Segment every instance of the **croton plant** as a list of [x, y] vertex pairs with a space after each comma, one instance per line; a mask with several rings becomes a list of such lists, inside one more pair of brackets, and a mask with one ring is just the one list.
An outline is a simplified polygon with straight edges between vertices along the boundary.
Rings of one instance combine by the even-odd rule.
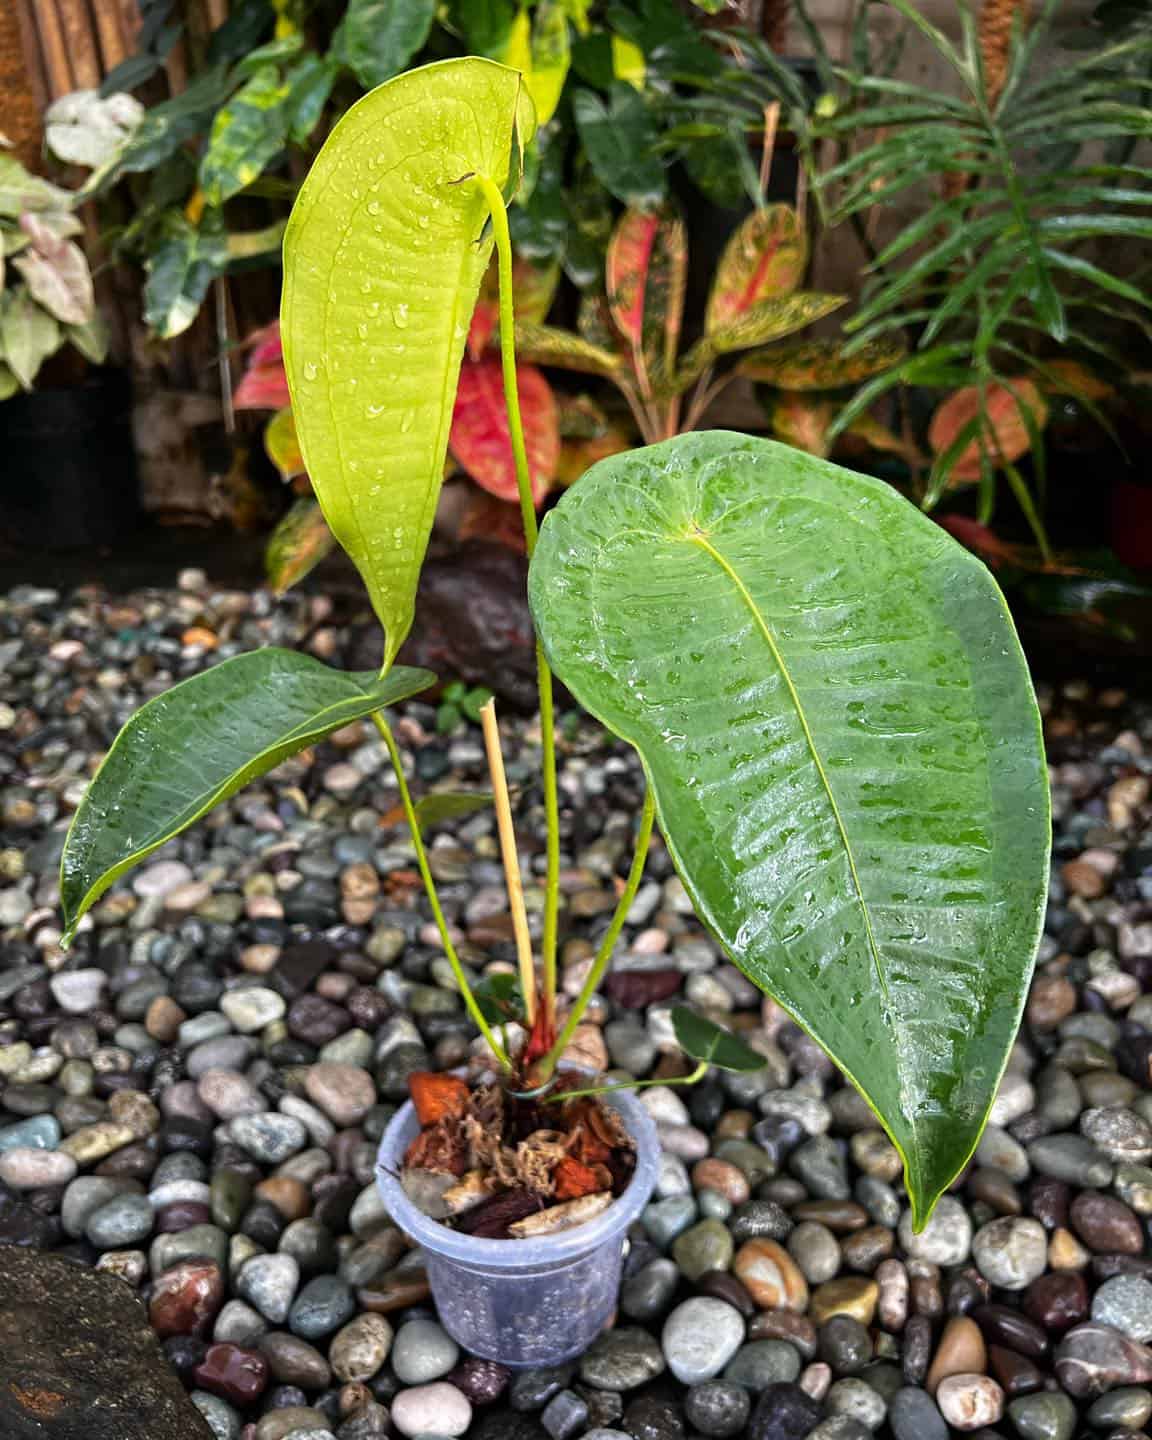
[[[979, 562], [887, 485], [775, 442], [722, 431], [675, 436], [594, 463], [538, 526], [516, 367], [512, 255], [504, 200], [516, 186], [533, 114], [517, 71], [468, 58], [433, 65], [392, 80], [358, 103], [332, 132], [300, 192], [285, 236], [284, 358], [303, 461], [331, 531], [359, 569], [385, 637], [379, 674], [348, 674], [275, 647], [232, 658], [154, 698], [124, 728], [82, 800], [63, 851], [61, 893], [69, 937], [111, 881], [253, 777], [353, 719], [371, 719], [390, 754], [433, 918], [464, 1005], [485, 1038], [490, 1063], [511, 1089], [545, 1095], [610, 962], [636, 892], [656, 822], [698, 914], [728, 956], [821, 1043], [866, 1098], [902, 1155], [914, 1221], [921, 1225], [975, 1149], [1016, 1033], [1040, 931], [1048, 874], [1049, 807], [1039, 719], [1023, 656], [1000, 592]], [[418, 814], [385, 709], [434, 678], [393, 663], [413, 621], [418, 580], [446, 462], [470, 319], [494, 247], [498, 258], [500, 363], [537, 632], [546, 855], [542, 939], [531, 941], [493, 704], [482, 711], [516, 947], [516, 974], [477, 981], [457, 955], [426, 857]], [[629, 873], [578, 998], [569, 1002], [557, 987], [562, 850], [552, 669], [584, 707], [637, 752], [647, 783]], [[674, 1013], [686, 1084], [714, 1066], [756, 1066], [761, 1056], [705, 1014]], [[665, 329], [656, 352], [618, 251], [616, 293], [628, 349], [656, 387], [684, 370]], [[728, 289], [688, 371], [698, 380], [742, 338], [764, 340], [762, 299], [731, 315]]]

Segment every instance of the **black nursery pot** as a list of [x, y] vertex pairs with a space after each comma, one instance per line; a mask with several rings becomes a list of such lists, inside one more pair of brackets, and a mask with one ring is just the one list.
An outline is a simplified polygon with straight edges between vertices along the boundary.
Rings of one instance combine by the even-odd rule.
[[64, 388], [50, 388], [19, 393], [0, 404], [0, 538], [28, 548], [58, 550], [111, 543], [135, 528], [140, 517], [135, 456], [131, 424], [132, 394], [128, 373], [114, 368], [91, 369], [81, 383]]

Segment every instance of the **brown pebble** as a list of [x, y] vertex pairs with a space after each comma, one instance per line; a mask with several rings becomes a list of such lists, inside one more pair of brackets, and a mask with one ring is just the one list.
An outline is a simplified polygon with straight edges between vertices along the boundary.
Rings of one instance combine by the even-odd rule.
[[943, 1331], [924, 1383], [924, 1388], [933, 1395], [942, 1381], [951, 1376], [983, 1372], [986, 1364], [986, 1347], [979, 1326], [967, 1316], [956, 1316], [948, 1321]]
[[988, 1369], [1010, 1399], [1042, 1389], [1044, 1376], [1031, 1360], [1004, 1347], [990, 1346], [988, 1352]]
[[1141, 1255], [1144, 1244], [1143, 1230], [1138, 1218], [1128, 1206], [1114, 1197], [1098, 1192], [1086, 1191], [1078, 1195], [1070, 1209], [1071, 1227], [1078, 1237], [1092, 1250], [1097, 1252]]
[[170, 1044], [176, 1040], [179, 1027], [187, 1018], [186, 1012], [168, 996], [162, 995], [156, 997], [149, 1006], [144, 1019], [145, 1029], [150, 1037], [165, 1045]]
[[1029, 1191], [1029, 1213], [1047, 1229], [1052, 1230], [1067, 1226], [1070, 1197], [1069, 1187], [1065, 1182], [1049, 1177], [1038, 1177], [1032, 1181]]
[[750, 1199], [751, 1193], [748, 1179], [739, 1168], [730, 1162], [714, 1157], [699, 1160], [692, 1169], [692, 1183], [696, 1190], [712, 1190], [722, 1195], [734, 1206], [742, 1205]]
[[1054, 1028], [1076, 1010], [1076, 988], [1065, 976], [1042, 974], [1033, 980], [1025, 1012], [1026, 1020], [1036, 1030], [1048, 1030]]
[[1088, 900], [1101, 898], [1107, 888], [1107, 880], [1096, 867], [1083, 860], [1076, 860], [1065, 863], [1061, 872], [1064, 883], [1073, 894]]
[[1089, 1253], [1072, 1234], [1069, 1230], [1061, 1228], [1054, 1231], [1050, 1240], [1048, 1250], [1048, 1264], [1053, 1271], [1074, 1272], [1084, 1269], [1088, 1265], [1090, 1258]]
[[757, 1314], [756, 1305], [744, 1284], [732, 1273], [722, 1270], [710, 1270], [701, 1275], [695, 1282], [696, 1289], [703, 1294], [725, 1301], [734, 1307], [747, 1319]]
[[821, 1224], [836, 1233], [852, 1233], [868, 1226], [869, 1216], [864, 1207], [852, 1201], [842, 1200], [813, 1200], [803, 1202], [794, 1208], [793, 1215], [799, 1221], [809, 1221]]
[[907, 1264], [909, 1278], [911, 1306], [913, 1313], [936, 1319], [942, 1315], [944, 1309], [939, 1266], [931, 1262], [910, 1259]]
[[817, 1326], [822, 1326], [835, 1316], [840, 1315], [848, 1316], [867, 1326], [871, 1324], [874, 1317], [879, 1297], [879, 1287], [876, 1281], [862, 1277], [840, 1277], [821, 1285], [812, 1296], [810, 1313], [813, 1321]]
[[849, 1269], [868, 1274], [874, 1272], [880, 1263], [892, 1255], [895, 1239], [893, 1232], [886, 1227], [877, 1225], [866, 1228], [846, 1237], [841, 1244], [842, 1258]]
[[715, 1128], [714, 1137], [717, 1141], [728, 1138], [739, 1139], [747, 1139], [755, 1120], [753, 1114], [746, 1110], [732, 1110], [722, 1114]]
[[758, 1313], [748, 1326], [747, 1340], [777, 1339], [786, 1341], [798, 1350], [804, 1360], [811, 1360], [816, 1356], [818, 1339], [815, 1324], [807, 1317], [783, 1310], [770, 1310]]
[[979, 1307], [973, 1312], [973, 1317], [980, 1327], [988, 1343], [997, 1343], [1033, 1359], [1042, 1359], [1049, 1351], [1049, 1339], [1044, 1330], [1031, 1319], [1017, 1311], [1001, 1304], [992, 1304]]
[[255, 1194], [268, 1201], [289, 1221], [299, 1220], [310, 1214], [312, 1207], [311, 1191], [302, 1181], [285, 1176], [273, 1176], [259, 1183], [255, 1188]]
[[431, 1292], [426, 1276], [422, 1271], [407, 1269], [400, 1275], [389, 1275], [370, 1286], [359, 1289], [357, 1295], [361, 1308], [376, 1313], [389, 1313], [423, 1303], [429, 1299]]
[[907, 1272], [902, 1260], [890, 1259], [881, 1263], [876, 1269], [875, 1276], [879, 1291], [878, 1308], [880, 1324], [885, 1331], [896, 1334], [903, 1330], [908, 1315], [909, 1287]]
[[1082, 1274], [1071, 1272], [1045, 1274], [1029, 1285], [1022, 1298], [1022, 1309], [1027, 1316], [1051, 1332], [1060, 1333], [1086, 1320], [1089, 1313], [1089, 1301], [1087, 1284]]
[[767, 1239], [753, 1239], [744, 1243], [734, 1257], [733, 1270], [746, 1287], [758, 1307], [765, 1309], [787, 1309], [802, 1314], [807, 1308], [809, 1296], [807, 1281], [787, 1251], [774, 1241]]
[[1022, 1215], [1023, 1205], [1016, 1187], [1002, 1171], [990, 1167], [974, 1170], [968, 1180], [968, 1190], [972, 1198], [987, 1204], [999, 1217]]

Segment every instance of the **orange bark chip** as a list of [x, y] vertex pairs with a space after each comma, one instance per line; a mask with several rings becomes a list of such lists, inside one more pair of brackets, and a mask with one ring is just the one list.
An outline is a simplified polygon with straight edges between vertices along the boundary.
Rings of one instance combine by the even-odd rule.
[[465, 1113], [468, 1097], [468, 1089], [463, 1079], [449, 1074], [426, 1072], [415, 1072], [409, 1078], [409, 1090], [420, 1124], [425, 1127], [435, 1124], [445, 1118], [461, 1119]]
[[600, 1192], [604, 1187], [597, 1172], [568, 1155], [556, 1165], [553, 1175], [555, 1197], [560, 1200], [576, 1199], [585, 1195]]

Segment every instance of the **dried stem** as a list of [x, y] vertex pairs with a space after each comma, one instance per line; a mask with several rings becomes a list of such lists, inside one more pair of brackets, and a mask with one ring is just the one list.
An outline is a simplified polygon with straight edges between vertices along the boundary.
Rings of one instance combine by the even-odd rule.
[[527, 1024], [530, 1028], [535, 1021], [537, 1006], [536, 973], [520, 871], [520, 867], [494, 700], [490, 700], [479, 710], [493, 789], [494, 804], [518, 958], [518, 964]]

